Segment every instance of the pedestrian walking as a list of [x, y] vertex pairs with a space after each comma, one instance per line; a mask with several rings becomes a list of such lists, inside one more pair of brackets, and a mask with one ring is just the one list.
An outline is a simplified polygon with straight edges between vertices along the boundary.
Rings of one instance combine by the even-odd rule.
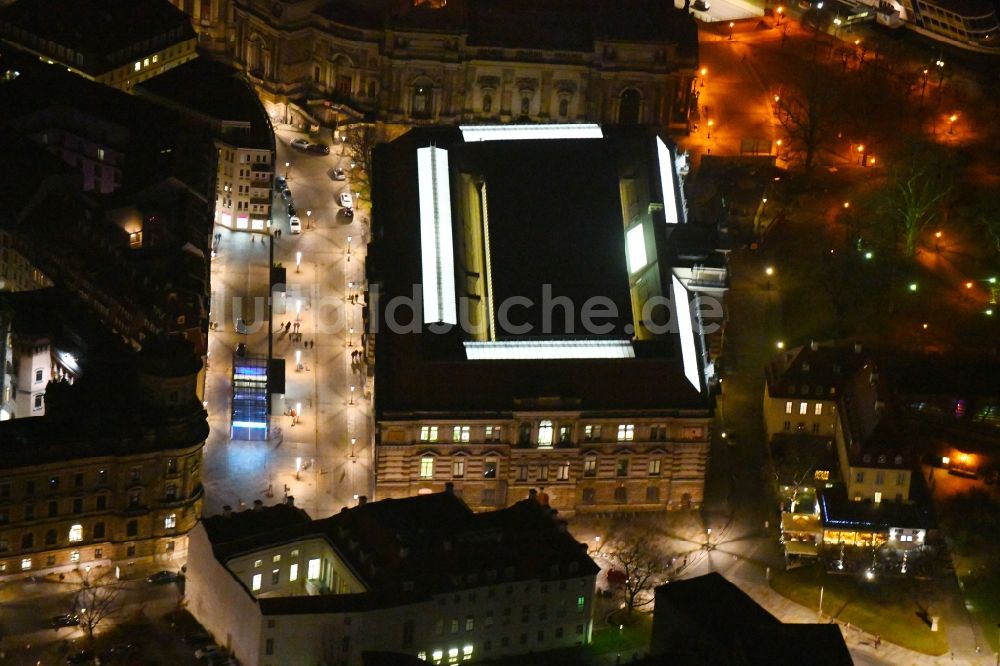
[[256, 237], [254, 234], [251, 234], [251, 242], [254, 243], [255, 243]]
[[880, 635], [876, 635], [875, 637], [874, 644], [876, 650], [880, 647], [881, 641]]

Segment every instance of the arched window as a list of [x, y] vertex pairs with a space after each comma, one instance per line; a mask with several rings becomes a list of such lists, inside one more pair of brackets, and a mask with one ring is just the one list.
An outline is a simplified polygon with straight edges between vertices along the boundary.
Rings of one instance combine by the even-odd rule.
[[429, 117], [432, 112], [432, 91], [430, 87], [425, 85], [418, 85], [413, 89], [412, 108], [412, 115], [416, 117]]
[[531, 101], [530, 97], [526, 96], [522, 96], [521, 101], [521, 109], [520, 111], [522, 116], [527, 116], [530, 112], [530, 107]]
[[484, 94], [482, 100], [482, 109], [483, 113], [490, 113], [492, 108], [492, 98], [490, 94]]
[[618, 123], [623, 125], [632, 124], [637, 124], [639, 120], [640, 96], [639, 92], [633, 88], [628, 88], [622, 92], [620, 98]]
[[568, 117], [568, 112], [569, 100], [565, 98], [561, 98], [559, 102], [559, 116], [563, 118]]
[[553, 424], [551, 420], [542, 420], [539, 425], [537, 441], [539, 448], [551, 447], [553, 442]]

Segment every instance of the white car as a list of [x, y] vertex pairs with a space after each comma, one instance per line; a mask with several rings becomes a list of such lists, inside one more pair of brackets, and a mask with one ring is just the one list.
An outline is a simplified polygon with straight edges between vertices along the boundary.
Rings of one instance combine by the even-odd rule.
[[290, 233], [295, 234], [300, 234], [302, 229], [300, 219], [298, 216], [292, 216], [289, 220]]
[[309, 147], [310, 143], [308, 140], [301, 138], [295, 138], [290, 143], [291, 147], [301, 150], [305, 150]]
[[339, 201], [341, 206], [345, 208], [353, 208], [353, 203], [351, 194], [348, 192], [342, 192], [339, 197]]

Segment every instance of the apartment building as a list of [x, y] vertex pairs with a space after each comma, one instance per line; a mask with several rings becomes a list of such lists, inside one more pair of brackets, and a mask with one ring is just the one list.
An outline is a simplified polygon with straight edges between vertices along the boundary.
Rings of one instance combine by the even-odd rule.
[[476, 514], [447, 487], [444, 492], [359, 505], [324, 519], [312, 520], [287, 497], [286, 503], [208, 517], [192, 532], [188, 563], [186, 598], [190, 612], [246, 666], [266, 666], [320, 662], [338, 666], [359, 666], [364, 652], [377, 651], [417, 657], [431, 664], [459, 664], [585, 644], [591, 637], [596, 565], [534, 493], [506, 509]]

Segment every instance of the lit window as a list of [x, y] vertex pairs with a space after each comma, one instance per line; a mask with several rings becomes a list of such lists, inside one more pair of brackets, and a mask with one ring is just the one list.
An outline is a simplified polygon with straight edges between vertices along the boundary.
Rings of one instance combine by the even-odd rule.
[[788, 414], [792, 414], [793, 408], [793, 403], [790, 401], [786, 401], [785, 408], [785, 413]]
[[822, 403], [816, 403], [815, 406], [814, 410], [814, 414], [818, 416], [823, 414], [822, 413], [823, 407]]
[[877, 504], [881, 503], [882, 499], [882, 493], [878, 491], [877, 490], [874, 494], [874, 503]]
[[172, 529], [176, 527], [176, 514], [173, 513], [166, 516], [164, 520], [164, 527], [167, 529]]
[[320, 558], [315, 558], [308, 561], [308, 565], [307, 572], [307, 578], [310, 580], [315, 580], [319, 578], [320, 572]]
[[577, 601], [577, 608], [578, 612], [583, 612], [583, 611], [585, 607], [585, 601], [586, 601], [584, 596], [578, 596]]
[[459, 651], [457, 647], [453, 647], [448, 649], [448, 655], [449, 663], [456, 663], [458, 659], [458, 655]]
[[464, 459], [458, 459], [453, 461], [453, 477], [458, 478], [464, 477], [464, 471], [465, 463]]
[[433, 457], [422, 457], [420, 464], [420, 478], [425, 479], [429, 479], [433, 478], [434, 465], [434, 461]]
[[138, 72], [141, 68], [141, 63], [137, 61], [134, 65], [134, 71]]
[[103, 161], [105, 158], [105, 151], [102, 147], [97, 149], [97, 154], [98, 160]]
[[497, 463], [496, 459], [487, 459], [485, 463], [484, 470], [484, 478], [496, 478], [497, 472]]
[[627, 476], [629, 467], [629, 462], [628, 458], [621, 458], [617, 460], [616, 467], [616, 476], [620, 477]]
[[620, 424], [618, 427], [618, 441], [634, 441], [634, 430], [635, 426], [632, 424]]
[[273, 563], [277, 563], [281, 561], [281, 559], [282, 559], [280, 554], [277, 554], [272, 557], [272, 561]]
[[437, 441], [438, 433], [438, 426], [422, 426], [420, 433], [420, 441]]
[[32, 566], [32, 562], [31, 558], [23, 558], [21, 561], [21, 570], [30, 570]]
[[559, 480], [569, 480], [570, 465], [567, 461], [558, 465], [557, 478]]
[[158, 61], [158, 55], [153, 55], [151, 59], [152, 64], [153, 63], [157, 63]]
[[292, 582], [296, 581], [298, 576], [298, 563], [294, 563], [290, 565], [289, 577], [289, 581]]
[[82, 530], [82, 525], [78, 524], [73, 524], [69, 531], [69, 542], [75, 542], [82, 541], [83, 537]]
[[825, 481], [829, 480], [829, 470], [816, 470], [813, 477], [817, 480]]
[[474, 628], [474, 616], [470, 615], [466, 617], [465, 627], [465, 631], [472, 631]]
[[453, 431], [453, 441], [458, 442], [470, 442], [470, 426], [454, 426]]
[[465, 645], [463, 648], [463, 661], [471, 660], [473, 652], [473, 645]]
[[298, 557], [299, 553], [298, 549], [293, 549], [290, 554], [290, 557], [294, 559]]
[[591, 477], [596, 476], [597, 466], [597, 461], [596, 457], [587, 457], [584, 461], [584, 476]]
[[661, 471], [661, 460], [658, 458], [649, 460], [648, 471], [649, 475], [654, 476], [660, 475]]
[[587, 425], [584, 429], [584, 435], [586, 441], [591, 441], [600, 440], [601, 436], [601, 425]]
[[802, 415], [806, 415], [808, 410], [808, 403], [806, 402], [801, 402], [799, 408], [799, 414]]
[[439, 664], [443, 657], [443, 651], [439, 649], [432, 652], [432, 659], [435, 664]]
[[549, 420], [542, 420], [539, 425], [537, 442], [539, 447], [551, 447], [553, 438], [553, 423]]
[[150, 63], [150, 62], [149, 58], [145, 58], [143, 62], [143, 66], [148, 67]]
[[252, 582], [252, 591], [256, 592], [260, 590], [261, 588], [262, 575], [258, 573], [253, 575]]
[[78, 563], [80, 560], [80, 552], [78, 551], [72, 551], [70, 557], [70, 561], [73, 563]]
[[636, 273], [646, 266], [648, 262], [645, 245], [645, 237], [642, 223], [630, 229], [626, 234], [626, 243], [628, 264], [630, 273]]
[[260, 568], [262, 565], [262, 560], [259, 560], [259, 559], [254, 562], [254, 567], [256, 568]]

